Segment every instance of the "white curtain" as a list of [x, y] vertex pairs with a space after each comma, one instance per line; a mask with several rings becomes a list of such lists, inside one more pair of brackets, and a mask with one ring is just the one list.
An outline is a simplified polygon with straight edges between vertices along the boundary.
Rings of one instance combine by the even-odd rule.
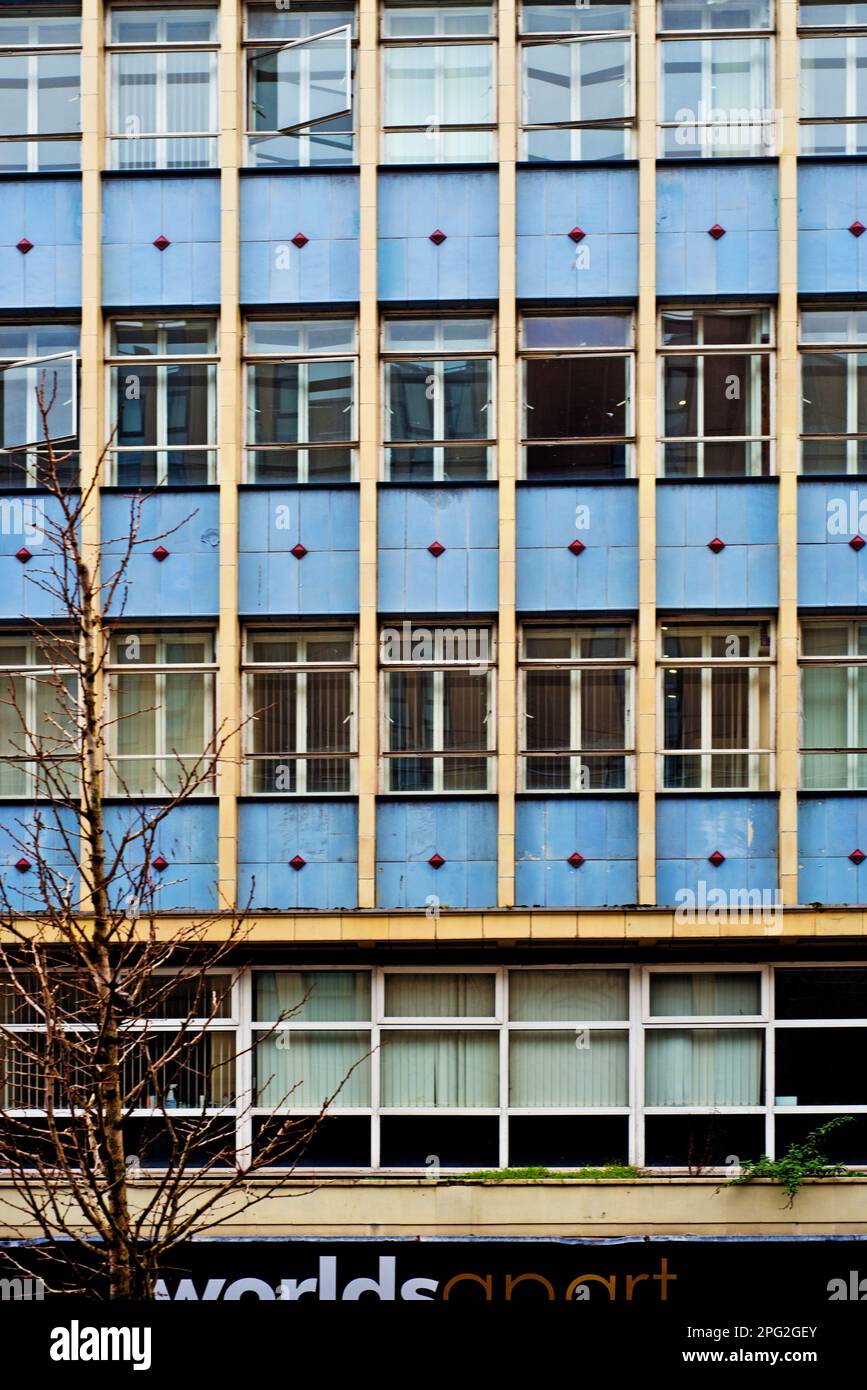
[[646, 1039], [646, 1105], [651, 1106], [749, 1106], [762, 1104], [762, 1033], [758, 1030], [685, 1029], [648, 1032]]
[[385, 1013], [387, 1017], [426, 1018], [488, 1017], [493, 1015], [495, 1005], [494, 976], [486, 974], [390, 974], [385, 977]]
[[[848, 689], [849, 667], [804, 667], [802, 671], [802, 744], [805, 748], [844, 747], [848, 746]], [[810, 755], [805, 759], [805, 785], [819, 787], [847, 787], [847, 753], [830, 753], [822, 756]]]
[[584, 1034], [539, 1030], [525, 1032], [513, 1031], [510, 1036], [510, 1104], [514, 1106], [552, 1107], [626, 1106], [629, 1101], [627, 1032], [593, 1030]]
[[736, 972], [684, 972], [671, 974], [653, 973], [650, 978], [650, 1013], [655, 1016], [676, 1016], [753, 1015], [760, 1012], [760, 982], [757, 974]]
[[361, 1030], [301, 1032], [293, 1030], [272, 1035], [259, 1043], [256, 1054], [257, 1104], [262, 1106], [317, 1107], [340, 1089], [333, 1103], [334, 1109], [370, 1105], [370, 1035]]
[[255, 1018], [262, 1022], [275, 1022], [284, 1016], [287, 1022], [300, 1021], [328, 1022], [365, 1020], [370, 1018], [370, 975], [360, 971], [317, 971], [311, 972], [289, 971], [262, 971], [255, 974], [256, 998], [254, 1008]]
[[622, 970], [546, 971], [511, 971], [509, 979], [509, 1016], [512, 1021], [557, 1022], [569, 1021], [577, 1023], [596, 1020], [625, 1020], [629, 1017], [628, 996], [628, 973]]
[[492, 1107], [498, 1105], [498, 1039], [495, 1034], [478, 1032], [417, 1032], [382, 1034], [381, 1063], [382, 1104], [387, 1107]]

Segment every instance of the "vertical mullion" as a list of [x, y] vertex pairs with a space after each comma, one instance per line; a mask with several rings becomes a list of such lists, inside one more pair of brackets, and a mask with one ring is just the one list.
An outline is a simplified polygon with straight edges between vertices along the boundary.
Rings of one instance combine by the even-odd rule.
[[[445, 671], [437, 670], [430, 673], [432, 678], [433, 748], [442, 755], [444, 744], [444, 735], [445, 713], [444, 709], [445, 687]], [[433, 790], [440, 793], [443, 789], [445, 763], [443, 756], [432, 758], [433, 768]]]
[[[298, 671], [296, 678], [296, 754], [307, 753], [307, 671]], [[306, 794], [307, 778], [307, 757], [297, 757], [295, 761], [296, 765], [296, 792], [300, 794]]]
[[498, 1019], [499, 1065], [499, 1165], [504, 1168], [508, 1167], [509, 1161], [509, 1045], [510, 1037], [508, 1025], [508, 969], [502, 966], [495, 974], [495, 1011]]

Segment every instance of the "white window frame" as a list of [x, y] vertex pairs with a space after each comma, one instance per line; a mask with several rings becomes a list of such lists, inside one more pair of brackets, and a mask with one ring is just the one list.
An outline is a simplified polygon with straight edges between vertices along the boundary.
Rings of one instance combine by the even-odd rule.
[[[46, 663], [38, 639], [28, 633], [8, 629], [3, 632], [4, 639], [10, 639], [25, 646], [27, 651], [27, 661], [23, 664], [5, 664], [2, 660], [6, 650], [0, 646], [0, 699], [4, 698], [7, 680], [11, 677], [22, 684], [24, 696], [22, 718], [15, 739], [23, 750], [32, 744], [34, 735], [38, 734], [37, 681], [42, 679], [49, 683], [63, 677], [78, 678], [74, 667]], [[31, 787], [29, 791], [12, 792], [0, 795], [0, 801], [18, 801], [27, 796], [46, 796], [46, 791], [36, 791], [39, 763], [24, 751], [12, 749], [8, 753], [4, 750], [0, 759], [3, 764], [18, 767]], [[56, 771], [65, 762], [71, 763], [74, 773], [78, 766], [78, 753], [70, 739], [69, 753], [58, 752], [51, 756], [50, 760]], [[61, 631], [61, 641], [65, 635]], [[0, 510], [3, 505], [0, 497]]]
[[[867, 34], [835, 30], [831, 33], [821, 33], [808, 26], [799, 39], [799, 57], [803, 68], [805, 56], [804, 42], [822, 44], [841, 43], [845, 45], [845, 62], [844, 73], [846, 114], [842, 116], [823, 116], [819, 114], [810, 114], [805, 111], [806, 87], [801, 83], [801, 106], [799, 112], [799, 151], [802, 156], [810, 156], [814, 151], [805, 148], [805, 130], [834, 125], [845, 130], [845, 147], [834, 154], [855, 155], [859, 153], [857, 134], [862, 132], [862, 157], [867, 139], [867, 107], [860, 113], [857, 108], [857, 64], [867, 62]], [[835, 157], [819, 151], [815, 157]]]
[[[867, 372], [867, 332], [859, 339], [857, 328], [858, 317], [864, 317], [855, 309], [848, 311], [838, 306], [815, 306], [820, 310], [846, 316], [848, 332], [835, 341], [810, 342], [804, 339], [802, 329], [804, 312], [811, 312], [812, 305], [803, 304], [799, 316], [799, 366], [801, 389], [799, 393], [799, 432], [800, 436], [799, 467], [803, 477], [816, 479], [833, 475], [820, 472], [806, 472], [803, 466], [804, 442], [846, 441], [846, 473], [856, 476], [863, 472], [858, 466], [858, 449], [861, 442], [867, 453], [867, 418], [862, 430], [858, 432], [858, 357], [863, 358]], [[841, 433], [807, 434], [804, 429], [804, 388], [803, 366], [805, 357], [826, 355], [838, 356], [846, 354], [847, 381], [846, 426], [856, 426]]]
[[[774, 154], [774, 141], [769, 138], [774, 132], [775, 121], [765, 119], [775, 91], [775, 47], [771, 31], [712, 31], [702, 30], [688, 35], [677, 31], [666, 31], [658, 36], [658, 155], [661, 159], [677, 157], [666, 150], [666, 129], [682, 129], [693, 134], [684, 143], [685, 151], [698, 146], [700, 154], [694, 157], [696, 163], [708, 158], [734, 158]], [[701, 111], [709, 113], [715, 109], [713, 70], [713, 47], [734, 41], [747, 41], [751, 44], [750, 69], [750, 103], [747, 111], [761, 111], [763, 118], [760, 122], [729, 121], [725, 123], [706, 120], [683, 123], [665, 117], [665, 55], [674, 44], [701, 44]], [[732, 152], [719, 148], [724, 142], [715, 140], [713, 131], [749, 132], [749, 139], [742, 140], [742, 147]], [[767, 55], [765, 62], [759, 61], [761, 54]]]
[[[846, 719], [847, 740], [845, 748], [818, 748], [800, 743], [800, 784], [812, 793], [822, 790], [817, 786], [806, 786], [804, 757], [814, 756], [833, 757], [846, 755], [846, 787], [828, 787], [828, 791], [865, 790], [865, 784], [858, 774], [859, 762], [867, 757], [867, 745], [861, 744], [858, 738], [860, 696], [857, 677], [858, 669], [867, 666], [867, 655], [858, 654], [858, 628], [865, 626], [863, 620], [852, 619], [845, 615], [835, 619], [827, 615], [822, 621], [802, 616], [799, 629], [799, 680], [802, 741], [805, 700], [803, 671], [813, 668], [843, 668], [847, 673]], [[847, 652], [836, 655], [806, 655], [803, 650], [803, 632], [805, 626], [845, 627], [847, 631]]]
[[[17, 135], [5, 135], [0, 138], [1, 144], [20, 143], [26, 146], [28, 173], [40, 172], [39, 153], [39, 144], [73, 142], [80, 146], [82, 137], [80, 115], [81, 87], [81, 43], [40, 45], [32, 37], [27, 45], [3, 44], [4, 27], [0, 25], [0, 55], [27, 57], [27, 130]], [[39, 61], [42, 56], [70, 55], [79, 57], [79, 90], [77, 99], [79, 107], [79, 130], [65, 133], [40, 132], [38, 126], [38, 101]], [[37, 30], [40, 23], [50, 15], [29, 18], [29, 25], [31, 35]], [[28, 20], [15, 18], [17, 23], [24, 23]]]
[[[625, 133], [623, 159], [631, 158], [634, 152], [636, 109], [636, 36], [633, 30], [601, 30], [597, 32], [554, 36], [522, 34], [520, 46], [521, 104], [521, 158], [528, 159], [528, 140], [531, 133], [552, 130], [571, 131], [569, 159], [578, 162], [583, 158], [583, 132], [596, 129], [607, 130], [622, 129]], [[596, 120], [582, 120], [579, 47], [584, 44], [609, 44], [615, 42], [625, 43], [628, 48], [628, 83], [630, 99], [627, 114], [622, 117]], [[572, 45], [570, 68], [570, 120], [563, 122], [531, 123], [528, 118], [529, 88], [528, 78], [529, 54], [532, 48]], [[533, 161], [544, 166], [545, 160]]]

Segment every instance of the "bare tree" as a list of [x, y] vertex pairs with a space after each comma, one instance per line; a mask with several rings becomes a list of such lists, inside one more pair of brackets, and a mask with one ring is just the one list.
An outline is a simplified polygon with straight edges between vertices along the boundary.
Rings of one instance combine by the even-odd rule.
[[130, 795], [129, 775], [114, 751], [121, 722], [144, 711], [110, 712], [104, 695], [110, 643], [122, 618], [128, 568], [135, 550], [163, 538], [142, 534], [144, 496], [132, 496], [129, 533], [88, 544], [88, 522], [99, 501], [105, 451], [75, 491], [68, 486], [70, 454], [57, 451], [50, 438], [51, 386], [43, 375], [38, 394], [44, 433], [38, 476], [44, 508], [41, 560], [28, 566], [29, 581], [49, 596], [56, 619], [31, 623], [39, 658], [33, 674], [0, 676], [0, 695], [20, 731], [12, 746], [12, 763], [28, 783], [28, 810], [12, 833], [25, 888], [3, 889], [0, 901], [0, 1174], [10, 1186], [15, 1235], [46, 1240], [41, 1269], [48, 1286], [114, 1298], [151, 1298], [158, 1270], [182, 1242], [262, 1200], [275, 1190], [274, 1165], [292, 1169], [325, 1113], [303, 1120], [287, 1115], [288, 1094], [256, 1143], [237, 1150], [238, 1123], [252, 1108], [253, 1094], [235, 1095], [236, 1062], [243, 1055], [230, 1028], [220, 1027], [249, 935], [248, 911], [226, 902], [209, 916], [169, 917], [159, 911], [167, 866], [155, 853], [156, 834], [177, 808], [212, 786], [238, 731], [220, 726], [199, 756], [172, 749], [159, 768], [156, 803], [130, 802], [120, 820], [106, 817], [106, 788]]

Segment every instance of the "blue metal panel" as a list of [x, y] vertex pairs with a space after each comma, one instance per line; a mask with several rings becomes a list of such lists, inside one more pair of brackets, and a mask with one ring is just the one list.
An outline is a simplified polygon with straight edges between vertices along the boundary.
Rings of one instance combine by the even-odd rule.
[[[242, 614], [350, 614], [358, 611], [359, 525], [359, 502], [357, 490], [334, 490], [301, 487], [244, 491], [240, 497], [239, 542], [239, 603]], [[289, 552], [300, 542], [309, 551], [300, 561]]]
[[[107, 306], [218, 305], [220, 301], [220, 231], [219, 178], [166, 178], [141, 174], [128, 178], [108, 178], [103, 184], [103, 303]], [[152, 243], [162, 235], [172, 244], [161, 252]]]
[[[378, 186], [378, 262], [379, 298], [384, 301], [490, 300], [498, 296], [498, 176], [494, 171], [469, 173], [449, 170], [412, 172], [380, 172]], [[429, 240], [435, 229], [444, 232], [447, 238], [439, 247]]]
[[[154, 859], [161, 856], [169, 863], [164, 871], [151, 870], [150, 879], [154, 888], [153, 904], [157, 911], [181, 910], [212, 911], [218, 907], [217, 886], [218, 808], [214, 801], [198, 802], [192, 799], [174, 807], [156, 829], [152, 842]], [[104, 808], [107, 845], [116, 853], [126, 832], [153, 818], [156, 806], [111, 803]], [[123, 863], [132, 874], [134, 889], [137, 873], [144, 861], [142, 841], [136, 839], [123, 854]], [[117, 889], [116, 904], [129, 898], [131, 884], [119, 877], [114, 885]]]
[[[576, 169], [559, 170], [521, 170], [518, 174], [517, 230], [517, 293], [520, 298], [571, 299], [635, 296], [638, 291], [638, 173], [634, 168]], [[586, 235], [577, 245], [568, 235], [577, 226]]]
[[[78, 852], [78, 833], [77, 818], [65, 808], [24, 803], [2, 802], [0, 806], [0, 877], [4, 899], [12, 910], [27, 913], [44, 910], [45, 897], [41, 890], [37, 857], [44, 864], [53, 868], [56, 878], [55, 887], [48, 897], [51, 904], [58, 904], [66, 884], [71, 885], [73, 903], [77, 900], [80, 884], [76, 860]], [[24, 857], [32, 866], [26, 870], [19, 870], [15, 866]]]
[[[354, 802], [297, 801], [242, 802], [239, 809], [238, 888], [239, 902], [260, 909], [289, 910], [328, 910], [349, 909], [357, 907], [357, 807]], [[307, 861], [301, 870], [289, 868], [289, 861], [297, 855]]]
[[[713, 890], [757, 889], [773, 894], [777, 884], [777, 807], [774, 798], [700, 796], [666, 796], [658, 799], [656, 813], [657, 847], [657, 900], [660, 904], [679, 905], [690, 903], [684, 894], [693, 894], [699, 901]], [[717, 867], [708, 862], [708, 856], [718, 850], [725, 856], [725, 862]]]
[[[30, 495], [17, 496], [5, 495], [0, 497], [0, 618], [17, 619], [24, 617], [42, 618], [63, 615], [65, 611], [62, 600], [47, 590], [57, 590], [63, 579], [64, 567], [52, 538], [52, 528], [61, 525], [62, 510], [53, 498]], [[23, 563], [16, 558], [18, 551], [28, 550], [32, 558]]]
[[800, 163], [798, 173], [798, 287], [800, 293], [855, 292], [867, 290], [867, 248], [862, 237], [854, 237], [847, 229], [857, 220], [864, 221], [867, 204], [867, 160], [825, 164], [811, 160]]
[[[638, 602], [637, 491], [634, 485], [554, 487], [534, 486], [520, 487], [517, 500], [517, 607], [524, 612], [579, 609], [598, 611], [635, 608]], [[587, 548], [576, 557], [567, 548], [577, 537]]]
[[[491, 612], [497, 609], [498, 579], [498, 516], [496, 491], [491, 488], [444, 488], [432, 489], [389, 488], [379, 491], [379, 546], [378, 605], [381, 612], [436, 613]], [[446, 551], [435, 559], [426, 548], [437, 539]]]
[[[635, 801], [584, 796], [559, 798], [518, 800], [516, 814], [516, 903], [523, 906], [576, 908], [631, 905], [637, 901], [637, 809]], [[576, 851], [584, 856], [584, 863], [576, 870], [566, 861]]]
[[[377, 808], [377, 906], [384, 908], [418, 908], [428, 906], [433, 898], [443, 908], [493, 908], [497, 902], [496, 802], [492, 799], [473, 801], [381, 801]], [[447, 861], [438, 871], [426, 862], [437, 852]]]
[[867, 484], [858, 484], [852, 483], [800, 481], [798, 487], [798, 603], [805, 607], [848, 607], [867, 604], [867, 548], [857, 553], [848, 543], [858, 534], [867, 538]]
[[[657, 605], [663, 608], [773, 608], [777, 602], [777, 487], [775, 481], [723, 485], [659, 482], [657, 486]], [[717, 555], [706, 547], [713, 538], [723, 539], [726, 548]]]
[[[657, 171], [657, 293], [676, 295], [719, 294], [776, 294], [778, 281], [777, 226], [777, 169], [769, 164], [727, 164], [723, 161], [700, 166], [659, 167]], [[716, 241], [707, 233], [717, 223], [725, 229], [725, 235]]]
[[[124, 537], [128, 536], [135, 517], [139, 517], [136, 534], [143, 540], [137, 541], [117, 593], [116, 610], [123, 604], [125, 617], [166, 615], [176, 617], [216, 615], [219, 608], [219, 500], [216, 491], [195, 493], [159, 492], [143, 497], [109, 493], [102, 497], [102, 533], [104, 540], [103, 582], [118, 572], [124, 553]], [[169, 551], [169, 558], [159, 563], [152, 552], [161, 544]]]
[[[350, 173], [241, 177], [241, 302], [255, 304], [298, 305], [329, 302], [336, 304], [356, 301], [359, 296], [359, 249], [358, 238], [359, 194], [358, 175]], [[308, 239], [305, 245], [296, 248], [291, 239], [299, 233]]]
[[857, 847], [867, 853], [867, 796], [850, 797], [827, 795], [800, 798], [798, 838], [799, 856], [799, 902], [804, 904], [867, 905], [867, 862], [857, 867], [848, 857]]
[[[77, 180], [41, 178], [33, 181], [13, 180], [0, 184], [0, 224], [3, 228], [0, 250], [0, 309], [49, 308], [79, 307], [81, 303], [81, 183]], [[33, 248], [25, 255], [17, 249], [17, 243], [26, 238]]]

